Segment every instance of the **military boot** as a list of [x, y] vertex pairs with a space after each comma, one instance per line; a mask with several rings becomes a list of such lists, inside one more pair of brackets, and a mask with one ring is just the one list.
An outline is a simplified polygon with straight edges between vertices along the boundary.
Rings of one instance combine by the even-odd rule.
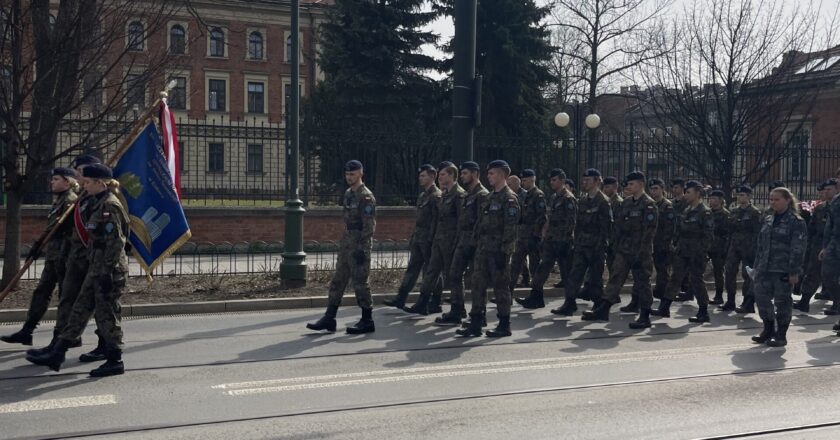
[[675, 298], [673, 301], [679, 302], [683, 302], [690, 301], [694, 298], [692, 294], [690, 293], [684, 292], [680, 292]]
[[403, 309], [405, 306], [405, 302], [408, 296], [408, 292], [400, 292], [393, 298], [387, 299], [383, 301], [384, 305], [400, 309]]
[[[98, 339], [97, 347], [93, 350], [87, 353], [82, 354], [79, 358], [79, 361], [84, 363], [95, 362], [101, 361], [106, 359], [107, 350], [105, 342], [101, 336]], [[98, 335], [98, 329], [97, 332]]]
[[524, 308], [529, 309], [536, 309], [545, 307], [543, 291], [540, 289], [532, 289], [528, 297], [524, 298], [515, 298], [516, 302]]
[[833, 331], [840, 331], [840, 321], [833, 326]]
[[667, 298], [663, 298], [660, 302], [658, 309], [651, 310], [650, 315], [654, 316], [665, 317], [665, 318], [670, 317], [670, 307], [673, 301]]
[[465, 317], [466, 313], [463, 305], [452, 305], [449, 312], [443, 314], [435, 319], [435, 324], [440, 325], [460, 325], [463, 318]]
[[[474, 315], [470, 314], [468, 319], [462, 322], [461, 325], [462, 328], [467, 328], [471, 326], [473, 320], [473, 316]], [[480, 316], [481, 328], [487, 327], [486, 312], [482, 312], [479, 316]]]
[[40, 356], [49, 352], [53, 349], [57, 341], [58, 337], [53, 337], [50, 342], [47, 346], [40, 348], [36, 348], [26, 350], [26, 355]]
[[744, 297], [744, 301], [741, 306], [736, 307], [735, 312], [741, 314], [755, 313], [755, 301], [753, 296]]
[[831, 296], [826, 292], [825, 291], [821, 291], [814, 296], [814, 299], [819, 300], [831, 300]]
[[424, 316], [429, 314], [429, 310], [430, 294], [422, 293], [419, 298], [417, 302], [412, 306], [403, 308], [404, 311], [411, 314], [419, 314]]
[[494, 338], [511, 336], [512, 334], [510, 328], [510, 316], [501, 316], [497, 315], [499, 321], [496, 328], [487, 331], [485, 336]]
[[439, 294], [433, 294], [429, 302], [428, 309], [428, 313], [433, 314], [441, 313], [443, 312], [441, 304], [442, 304], [442, 295], [438, 293]]
[[689, 322], [694, 323], [703, 323], [710, 322], [710, 317], [708, 313], [708, 309], [707, 306], [700, 306], [697, 314], [689, 319]]
[[560, 315], [565, 316], [573, 316], [577, 309], [576, 301], [572, 299], [567, 298], [562, 305], [558, 308], [550, 310], [552, 314]]
[[121, 358], [122, 352], [120, 349], [111, 348], [106, 350], [106, 363], [93, 370], [88, 374], [92, 377], [104, 377], [124, 374], [124, 365]]
[[31, 346], [33, 342], [33, 338], [32, 336], [34, 331], [37, 326], [37, 323], [32, 323], [27, 321], [19, 331], [10, 335], [0, 337], [0, 341], [8, 343], [15, 343], [24, 345]]
[[727, 297], [725, 302], [717, 308], [719, 309], [717, 310], [724, 311], [733, 311], [736, 309], [735, 296], [736, 295], [727, 293]]
[[637, 295], [632, 295], [630, 303], [625, 306], [620, 308], [620, 312], [625, 313], [639, 313], [640, 307]]
[[63, 339], [59, 339], [53, 347], [51, 351], [41, 355], [27, 355], [25, 360], [37, 365], [46, 366], [52, 370], [58, 372], [65, 359], [65, 355], [71, 343]]
[[794, 303], [793, 308], [801, 311], [805, 313], [809, 313], [810, 309], [810, 303], [811, 295], [803, 293], [800, 300]]
[[773, 347], [782, 347], [787, 345], [786, 335], [790, 322], [789, 320], [785, 321], [780, 321], [779, 322], [777, 318], [777, 323], [778, 327], [773, 337], [766, 342], [766, 345]]
[[717, 290], [715, 295], [713, 299], [708, 303], [714, 305], [719, 305], [723, 304], [723, 293], [721, 290]]
[[840, 302], [835, 301], [831, 307], [826, 309], [824, 309], [823, 314], [829, 316], [833, 316], [840, 315]]
[[360, 320], [355, 324], [346, 328], [346, 334], [360, 334], [371, 333], [375, 331], [375, 327], [374, 322], [372, 319], [372, 308], [362, 308], [362, 316]]
[[764, 328], [760, 334], [751, 338], [753, 342], [763, 344], [770, 340], [774, 334], [775, 328], [775, 320], [763, 320]]
[[329, 332], [335, 332], [337, 324], [335, 318], [338, 310], [338, 306], [329, 305], [326, 310], [325, 314], [317, 321], [314, 323], [308, 323], [306, 326], [308, 329], [317, 331], [326, 330]]
[[583, 312], [582, 320], [589, 321], [609, 321], [609, 313], [611, 308], [613, 304], [608, 301], [600, 301], [597, 306], [592, 309], [593, 310]]
[[463, 328], [456, 330], [456, 334], [460, 336], [469, 337], [478, 337], [483, 335], [482, 326], [482, 322], [486, 322], [485, 317], [481, 314], [470, 314], [470, 320], [467, 326]]
[[641, 309], [638, 318], [633, 322], [628, 325], [630, 329], [639, 329], [650, 328], [652, 325], [650, 319], [651, 309]]

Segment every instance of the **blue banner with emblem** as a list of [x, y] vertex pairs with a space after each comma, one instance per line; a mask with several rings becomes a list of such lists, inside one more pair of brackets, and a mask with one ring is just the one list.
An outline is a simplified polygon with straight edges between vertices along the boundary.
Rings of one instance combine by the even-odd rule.
[[134, 256], [149, 275], [167, 258], [191, 238], [191, 233], [182, 206], [174, 188], [167, 161], [163, 154], [161, 137], [154, 122], [149, 123], [117, 160], [113, 170], [114, 177], [120, 182], [121, 198], [129, 214], [131, 233], [129, 238]]

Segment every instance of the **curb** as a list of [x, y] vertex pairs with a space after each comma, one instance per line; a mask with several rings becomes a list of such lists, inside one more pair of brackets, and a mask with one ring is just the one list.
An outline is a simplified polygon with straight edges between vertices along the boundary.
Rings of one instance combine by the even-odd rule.
[[[328, 296], [315, 296], [311, 297], [276, 298], [262, 299], [217, 301], [176, 303], [122, 305], [122, 317], [136, 317], [165, 316], [189, 314], [205, 314], [239, 312], [302, 309], [327, 307]], [[9, 323], [24, 322], [27, 313], [26, 309], [0, 310], [0, 323]], [[552, 298], [562, 297], [564, 289], [560, 288], [549, 288], [544, 290], [545, 297]], [[393, 293], [383, 294], [372, 294], [374, 305], [381, 305], [385, 299], [393, 297]], [[342, 301], [342, 306], [355, 306], [355, 297], [351, 294], [345, 294]], [[42, 320], [56, 320], [56, 308], [50, 308]], [[621, 290], [621, 294], [630, 294], [633, 286], [626, 283]], [[419, 292], [411, 292], [407, 302], [415, 302], [419, 296]], [[523, 294], [528, 292], [528, 288], [518, 288], [513, 292]], [[713, 286], [714, 282], [706, 282], [707, 290], [709, 285]], [[737, 285], [742, 285], [740, 280]]]

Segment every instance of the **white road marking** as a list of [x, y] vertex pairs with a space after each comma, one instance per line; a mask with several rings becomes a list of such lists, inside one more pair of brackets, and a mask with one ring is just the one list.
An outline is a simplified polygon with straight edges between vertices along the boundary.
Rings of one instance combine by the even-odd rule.
[[0, 405], [0, 414], [16, 413], [60, 409], [108, 405], [117, 403], [115, 395], [95, 395], [93, 396], [85, 396], [69, 398], [40, 400], [32, 400]]

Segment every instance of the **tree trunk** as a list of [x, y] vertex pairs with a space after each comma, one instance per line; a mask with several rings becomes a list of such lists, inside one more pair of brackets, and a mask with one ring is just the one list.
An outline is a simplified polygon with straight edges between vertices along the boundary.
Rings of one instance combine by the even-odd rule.
[[22, 200], [19, 192], [15, 190], [11, 190], [7, 193], [6, 212], [6, 221], [5, 240], [2, 281], [0, 284], [0, 288], [5, 288], [15, 275], [20, 268], [21, 230], [21, 214]]

